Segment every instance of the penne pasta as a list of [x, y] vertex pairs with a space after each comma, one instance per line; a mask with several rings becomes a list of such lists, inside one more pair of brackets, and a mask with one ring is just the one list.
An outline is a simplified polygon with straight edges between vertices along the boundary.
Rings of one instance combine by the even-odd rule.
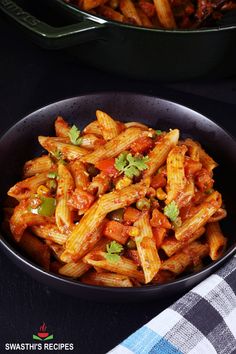
[[86, 149], [79, 146], [72, 145], [72, 144], [59, 141], [58, 142], [58, 138], [54, 138], [48, 137], [39, 136], [38, 139], [40, 144], [50, 153], [54, 156], [59, 159], [66, 159], [70, 161], [81, 158], [83, 156], [89, 153], [89, 150]]
[[137, 13], [141, 21], [143, 26], [145, 27], [152, 28], [154, 27], [150, 19], [149, 18], [141, 8], [137, 6], [135, 6]]
[[122, 275], [113, 273], [101, 272], [99, 273], [95, 272], [91, 272], [82, 277], [81, 281], [86, 284], [113, 287], [133, 287], [133, 285], [129, 277]]
[[169, 153], [167, 159], [167, 197], [165, 201], [166, 203], [167, 204], [176, 199], [183, 191], [185, 187], [187, 181], [186, 180], [184, 168], [184, 159], [187, 148], [185, 145], [180, 145], [182, 146], [177, 146], [172, 149]]
[[35, 225], [44, 225], [49, 224], [54, 222], [54, 218], [35, 214], [28, 212], [28, 201], [26, 200], [22, 200], [15, 208], [13, 213], [10, 219], [10, 226], [11, 232], [17, 242], [18, 241], [20, 240], [26, 228]]
[[77, 188], [86, 189], [88, 186], [90, 182], [89, 181], [89, 175], [86, 169], [84, 164], [78, 160], [74, 160], [68, 164], [68, 168], [74, 180], [74, 183]]
[[142, 25], [142, 22], [132, 1], [130, 0], [120, 0], [120, 4], [119, 6], [122, 14], [129, 20], [134, 24], [141, 25]]
[[57, 137], [61, 137], [68, 138], [69, 130], [70, 132], [70, 127], [68, 123], [60, 116], [58, 116], [54, 123], [55, 127], [55, 132]]
[[126, 130], [110, 141], [105, 144], [105, 145], [100, 147], [93, 152], [88, 154], [82, 158], [82, 161], [85, 162], [94, 164], [100, 160], [107, 158], [114, 157], [118, 155], [123, 151], [129, 148], [130, 145], [141, 136], [142, 130], [139, 128], [134, 127]]
[[176, 24], [174, 16], [172, 11], [171, 6], [168, 0], [153, 0], [159, 20], [164, 29], [173, 29], [177, 27]]
[[100, 268], [119, 274], [134, 278], [141, 282], [142, 283], [144, 283], [144, 276], [142, 272], [138, 271], [138, 267], [137, 266], [133, 261], [122, 256], [120, 258], [117, 263], [113, 263], [106, 259], [105, 254], [104, 252], [100, 251], [95, 251], [90, 258], [86, 256], [86, 262], [91, 265]]
[[80, 147], [81, 147], [85, 148], [89, 150], [93, 150], [100, 146], [105, 144], [107, 142], [102, 138], [101, 138], [94, 134], [86, 134], [81, 137], [81, 142]]
[[108, 191], [110, 186], [111, 178], [110, 176], [103, 172], [101, 172], [96, 176], [94, 177], [92, 181], [88, 187], [87, 191], [98, 196], [100, 196], [107, 192]]
[[58, 273], [65, 276], [74, 278], [78, 278], [80, 277], [88, 271], [91, 267], [90, 265], [83, 262], [84, 261], [80, 261], [75, 263], [73, 262], [68, 263], [59, 268]]
[[200, 145], [200, 144], [190, 139], [186, 139], [184, 142], [184, 144], [186, 144], [190, 150], [190, 156], [193, 160], [200, 161], [205, 168], [209, 171], [211, 172], [214, 168], [218, 166], [218, 165], [205, 151]]
[[177, 252], [186, 247], [186, 246], [202, 236], [205, 232], [205, 228], [203, 227], [201, 227], [193, 233], [189, 238], [188, 240], [184, 241], [178, 241], [174, 236], [170, 236], [165, 239], [161, 245], [161, 247], [164, 251], [168, 257], [170, 257]]
[[49, 240], [61, 245], [63, 245], [66, 241], [68, 237], [68, 234], [63, 233], [59, 230], [57, 226], [53, 224], [49, 224], [44, 225], [35, 225], [31, 227], [31, 231], [37, 236], [41, 238]]
[[[92, 250], [87, 253], [83, 258], [83, 260], [86, 264], [86, 257], [90, 258], [94, 252], [99, 251], [104, 251], [105, 253], [106, 247], [110, 242], [111, 241], [106, 238], [107, 237], [103, 237], [99, 239], [99, 240], [92, 249]], [[98, 269], [100, 270], [99, 267]]]
[[148, 190], [149, 184], [148, 186], [148, 181], [143, 181], [145, 182], [140, 182], [126, 187], [121, 190], [116, 190], [112, 192], [106, 194], [100, 197], [99, 204], [104, 210], [107, 210], [107, 213], [116, 210], [120, 208], [123, 208], [135, 202], [145, 196]]
[[117, 11], [116, 11], [111, 7], [104, 5], [103, 6], [99, 6], [97, 9], [98, 14], [99, 14], [105, 17], [115, 21], [124, 22], [125, 20], [125, 19], [124, 15], [123, 15]]
[[207, 255], [209, 251], [209, 248], [207, 244], [202, 244], [197, 242], [193, 242], [182, 250], [182, 251], [175, 254], [163, 262], [161, 266], [161, 270], [166, 270], [171, 272], [177, 275], [181, 274], [185, 269], [193, 264], [198, 261], [199, 257], [201, 259]]
[[206, 225], [206, 232], [207, 242], [209, 245], [210, 250], [209, 254], [212, 260], [214, 261], [220, 258], [225, 250], [227, 242], [227, 240], [224, 236], [221, 230], [220, 226], [218, 222], [211, 222]]
[[71, 229], [73, 225], [72, 212], [68, 205], [68, 200], [70, 195], [71, 195], [74, 188], [74, 182], [72, 177], [68, 169], [63, 164], [59, 164], [58, 169], [58, 176], [57, 199], [57, 203], [55, 213], [56, 222], [57, 226], [62, 233], [66, 233], [67, 232]]
[[[67, 262], [71, 260], [75, 261], [81, 258], [88, 251], [92, 238], [91, 234], [96, 235], [94, 244], [98, 241], [97, 237], [99, 236], [94, 232], [102, 223], [107, 213], [112, 211], [126, 206], [136, 201], [141, 195], [145, 195], [147, 190], [147, 186], [142, 183], [137, 183], [137, 184], [125, 188], [121, 191], [114, 191], [102, 196], [98, 201], [94, 203], [92, 207], [86, 212], [78, 224], [74, 228], [66, 244], [66, 249], [62, 256], [62, 261]], [[101, 233], [99, 235], [101, 238]]]
[[176, 239], [182, 241], [182, 240], [186, 240], [197, 230], [205, 224], [208, 220], [220, 207], [222, 203], [222, 201], [221, 196], [219, 192], [216, 191], [212, 193], [211, 198], [210, 198], [202, 203], [200, 209], [196, 214], [189, 218], [185, 220], [181, 226], [175, 230], [175, 235]]
[[145, 283], [149, 283], [157, 273], [159, 270], [161, 263], [157, 250], [155, 240], [154, 242], [152, 230], [150, 224], [148, 212], [144, 212], [134, 224], [140, 231], [139, 235], [135, 239], [136, 244], [138, 252], [145, 278]]
[[175, 279], [173, 273], [172, 273], [169, 271], [164, 270], [160, 270], [155, 276], [152, 281], [152, 284], [161, 284], [169, 282], [174, 280]]
[[23, 178], [27, 178], [39, 174], [46, 172], [48, 173], [49, 170], [53, 169], [54, 165], [54, 164], [51, 158], [47, 155], [43, 155], [43, 156], [27, 161], [24, 166], [23, 171]]
[[153, 150], [150, 152], [149, 156], [149, 160], [147, 163], [148, 167], [149, 168], [144, 171], [144, 178], [152, 176], [164, 163], [171, 149], [178, 143], [179, 135], [179, 131], [178, 129], [174, 129], [165, 135], [161, 141], [157, 143]]
[[69, 237], [66, 243], [66, 248], [61, 258], [62, 261], [65, 262], [77, 261], [84, 256], [87, 252], [91, 250], [97, 242], [101, 239], [104, 225], [103, 222], [106, 214], [98, 205], [97, 201], [84, 215], [78, 224], [74, 228]]
[[201, 146], [199, 149], [200, 161], [202, 164], [207, 170], [211, 172], [214, 168], [218, 166], [218, 165], [205, 151]]
[[99, 6], [103, 5], [108, 1], [106, 0], [79, 0], [79, 2], [81, 9], [85, 10], [86, 11], [93, 9]]
[[139, 122], [128, 122], [124, 123], [124, 124], [126, 128], [137, 127], [143, 130], [147, 130], [149, 129], [148, 126]]
[[226, 217], [227, 216], [227, 212], [226, 209], [222, 208], [220, 208], [215, 212], [217, 213], [215, 213], [209, 218], [208, 222], [214, 222], [219, 221]]
[[96, 120], [93, 121], [86, 126], [83, 131], [85, 135], [86, 134], [94, 134], [98, 136], [102, 136], [102, 130], [100, 126], [98, 121]]
[[98, 110], [97, 109], [96, 114], [97, 119], [102, 131], [102, 134], [105, 140], [110, 140], [118, 136], [120, 131], [119, 127], [115, 120], [112, 118], [106, 113], [102, 111]]
[[179, 208], [181, 208], [189, 204], [193, 197], [194, 197], [195, 191], [195, 187], [194, 180], [191, 176], [190, 178], [186, 180], [186, 183], [182, 191], [183, 192], [178, 194], [175, 200]]
[[44, 243], [40, 241], [37, 237], [33, 236], [30, 232], [26, 231], [22, 234], [22, 236], [18, 244], [21, 250], [34, 261], [40, 266], [47, 270], [49, 270], [50, 262], [50, 252], [48, 246]]
[[40, 185], [41, 185], [45, 184], [48, 179], [48, 172], [44, 172], [28, 178], [15, 184], [14, 186], [10, 188], [7, 194], [12, 197], [20, 201], [30, 197], [30, 195], [35, 193]]
[[189, 138], [188, 138], [182, 142], [180, 143], [182, 143], [188, 147], [188, 153], [190, 157], [193, 161], [199, 162], [200, 160], [200, 145], [196, 142]]

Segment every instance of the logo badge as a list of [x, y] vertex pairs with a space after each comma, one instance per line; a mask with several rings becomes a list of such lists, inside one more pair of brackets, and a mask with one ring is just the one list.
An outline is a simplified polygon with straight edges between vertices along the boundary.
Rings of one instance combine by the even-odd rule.
[[53, 338], [53, 334], [48, 335], [50, 334], [47, 331], [47, 327], [45, 323], [43, 323], [40, 327], [38, 332], [36, 336], [36, 334], [33, 334], [33, 339], [36, 340], [41, 341], [45, 341], [52, 340]]

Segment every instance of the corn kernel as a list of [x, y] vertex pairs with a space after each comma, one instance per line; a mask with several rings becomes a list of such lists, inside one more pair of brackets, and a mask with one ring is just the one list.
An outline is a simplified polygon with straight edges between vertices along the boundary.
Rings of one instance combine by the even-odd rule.
[[37, 189], [37, 193], [39, 196], [42, 195], [46, 195], [50, 193], [49, 187], [48, 189], [46, 186], [42, 185], [40, 185]]
[[166, 198], [166, 194], [163, 190], [162, 188], [158, 188], [156, 192], [156, 197], [160, 200], [165, 200]]
[[131, 226], [128, 232], [129, 236], [135, 237], [139, 235], [139, 228], [135, 227], [136, 226]]
[[118, 190], [120, 190], [130, 185], [131, 185], [132, 181], [131, 179], [126, 176], [125, 176], [117, 182], [115, 188]]
[[143, 178], [145, 179], [143, 180], [145, 185], [148, 187], [150, 186], [151, 182], [151, 178], [149, 177], [145, 177], [147, 178]]

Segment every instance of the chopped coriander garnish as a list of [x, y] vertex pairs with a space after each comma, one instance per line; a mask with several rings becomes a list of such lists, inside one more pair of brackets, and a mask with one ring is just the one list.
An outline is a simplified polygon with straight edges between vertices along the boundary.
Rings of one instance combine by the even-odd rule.
[[106, 248], [107, 252], [105, 253], [105, 257], [109, 262], [113, 263], [117, 263], [120, 259], [120, 255], [119, 255], [122, 251], [123, 250], [123, 246], [115, 241], [113, 241], [109, 244], [107, 244]]
[[155, 130], [155, 131], [158, 136], [162, 134], [162, 131], [160, 130]]
[[173, 199], [173, 201], [164, 207], [164, 213], [173, 223], [176, 220], [179, 215], [179, 209], [177, 204]]
[[67, 161], [63, 160], [63, 155], [61, 151], [59, 150], [55, 150], [55, 151], [51, 153], [53, 157], [55, 157], [58, 161], [58, 163], [65, 164], [67, 163], [65, 162]]
[[119, 155], [115, 160], [115, 165], [116, 169], [122, 173], [124, 173], [127, 177], [131, 178], [134, 176], [139, 176], [140, 172], [144, 170], [148, 167], [146, 164], [147, 160], [148, 162], [148, 158], [147, 156], [143, 157], [137, 156], [133, 156], [131, 155], [133, 154], [124, 152]]
[[68, 134], [69, 137], [72, 144], [76, 145], [80, 145], [82, 142], [82, 137], [80, 137], [80, 130], [78, 130], [78, 128], [74, 125], [73, 125]]
[[54, 157], [58, 160], [62, 159], [62, 154], [60, 150], [56, 150], [52, 153]]
[[54, 179], [58, 176], [57, 172], [49, 172], [47, 176], [49, 178]]
[[118, 171], [121, 171], [126, 167], [127, 163], [127, 157], [128, 153], [126, 152], [124, 152], [120, 154], [115, 160], [115, 166]]

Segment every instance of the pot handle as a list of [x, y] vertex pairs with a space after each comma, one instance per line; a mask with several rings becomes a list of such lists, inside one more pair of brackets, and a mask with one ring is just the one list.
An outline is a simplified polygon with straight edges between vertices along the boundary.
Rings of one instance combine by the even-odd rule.
[[60, 27], [53, 27], [41, 21], [25, 11], [12, 0], [0, 0], [0, 9], [9, 17], [15, 21], [26, 31], [30, 34], [38, 44], [45, 48], [54, 49], [60, 49], [68, 47], [100, 38], [101, 38], [101, 34], [104, 27], [104, 23], [98, 23], [89, 19], [85, 19], [78, 23], [66, 26]]

